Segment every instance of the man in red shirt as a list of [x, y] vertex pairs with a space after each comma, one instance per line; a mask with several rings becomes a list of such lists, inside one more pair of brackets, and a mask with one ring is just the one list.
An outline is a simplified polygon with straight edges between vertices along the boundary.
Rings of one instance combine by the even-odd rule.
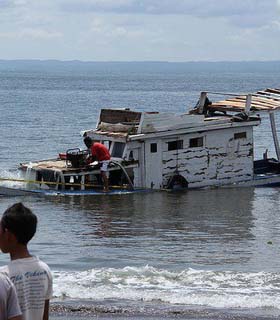
[[106, 146], [100, 143], [93, 141], [90, 137], [86, 136], [84, 139], [84, 142], [88, 149], [90, 149], [91, 153], [91, 162], [95, 159], [102, 164], [100, 169], [103, 182], [103, 190], [106, 192], [110, 191], [109, 190], [109, 183], [107, 175], [109, 162], [110, 162], [110, 155], [109, 151], [106, 147]]

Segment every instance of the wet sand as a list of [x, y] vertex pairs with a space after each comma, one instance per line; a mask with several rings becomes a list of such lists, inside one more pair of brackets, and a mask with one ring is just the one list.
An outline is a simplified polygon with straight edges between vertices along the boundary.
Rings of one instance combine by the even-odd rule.
[[132, 310], [114, 307], [110, 308], [104, 308], [104, 306], [94, 306], [86, 304], [76, 304], [78, 303], [70, 304], [68, 303], [64, 304], [56, 303], [51, 305], [50, 312], [50, 320], [64, 320], [68, 319], [75, 320], [84, 320], [95, 319], [110, 320], [108, 319], [119, 320], [131, 319], [138, 320], [145, 320], [149, 319], [153, 320], [168, 319], [172, 320], [175, 319], [198, 320], [275, 320], [279, 319], [279, 314], [275, 314], [272, 310], [248, 310], [246, 312], [242, 311], [221, 309], [209, 309], [205, 308], [197, 309], [182, 309], [178, 308], [174, 309], [166, 310], [159, 308], [145, 308], [141, 311]]

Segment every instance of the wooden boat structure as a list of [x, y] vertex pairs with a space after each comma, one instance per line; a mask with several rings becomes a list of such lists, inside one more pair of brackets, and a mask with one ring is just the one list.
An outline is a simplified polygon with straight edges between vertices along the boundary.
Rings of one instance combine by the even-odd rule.
[[[267, 89], [254, 93], [237, 95], [230, 93], [208, 92], [202, 92], [196, 106], [187, 113], [181, 114], [150, 112], [139, 112], [128, 109], [101, 109], [95, 129], [91, 129], [81, 132], [82, 137], [88, 136], [107, 145], [112, 157], [109, 167], [110, 194], [115, 194], [137, 192], [145, 190], [165, 190], [187, 188], [196, 188], [230, 186], [280, 186], [280, 150], [276, 130], [274, 112], [280, 108], [280, 89]], [[0, 178], [0, 194], [9, 195], [32, 194], [55, 195], [95, 195], [104, 194], [101, 189], [102, 185], [98, 163], [86, 164], [85, 160], [88, 150], [70, 149], [66, 153], [60, 154], [57, 158], [20, 164], [19, 169], [25, 174], [23, 179]], [[269, 158], [266, 151], [262, 159], [254, 159], [253, 128], [261, 123], [260, 112], [268, 112], [273, 136], [277, 159]], [[15, 189], [2, 184], [12, 180], [18, 182], [20, 186]], [[210, 102], [209, 97], [216, 96], [226, 98], [215, 102]]]

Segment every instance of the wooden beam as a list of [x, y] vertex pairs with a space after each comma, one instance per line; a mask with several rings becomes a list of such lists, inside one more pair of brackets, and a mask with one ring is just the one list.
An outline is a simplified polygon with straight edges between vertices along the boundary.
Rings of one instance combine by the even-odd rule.
[[248, 114], [249, 114], [251, 107], [252, 95], [250, 94], [248, 94], [246, 99], [245, 108], [245, 113]]
[[207, 94], [206, 92], [201, 92], [200, 99], [199, 98], [198, 112], [199, 114], [203, 114], [205, 102], [206, 102]]
[[269, 112], [271, 126], [272, 132], [275, 148], [276, 153], [278, 161], [280, 161], [280, 150], [278, 138], [277, 134], [275, 121], [274, 112]]

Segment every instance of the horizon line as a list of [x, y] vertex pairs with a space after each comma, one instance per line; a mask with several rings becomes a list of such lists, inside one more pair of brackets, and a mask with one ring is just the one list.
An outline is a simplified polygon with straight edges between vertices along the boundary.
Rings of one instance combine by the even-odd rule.
[[195, 63], [279, 63], [280, 61], [280, 60], [214, 60], [216, 61], [208, 60], [199, 60], [179, 61], [157, 60], [128, 60], [124, 61], [112, 60], [108, 60], [104, 61], [100, 60], [85, 60], [73, 59], [69, 60], [51, 59], [1, 59], [0, 57], [0, 62], [48, 62], [71, 63], [116, 63], [114, 64], [123, 63], [159, 63], [172, 64]]

